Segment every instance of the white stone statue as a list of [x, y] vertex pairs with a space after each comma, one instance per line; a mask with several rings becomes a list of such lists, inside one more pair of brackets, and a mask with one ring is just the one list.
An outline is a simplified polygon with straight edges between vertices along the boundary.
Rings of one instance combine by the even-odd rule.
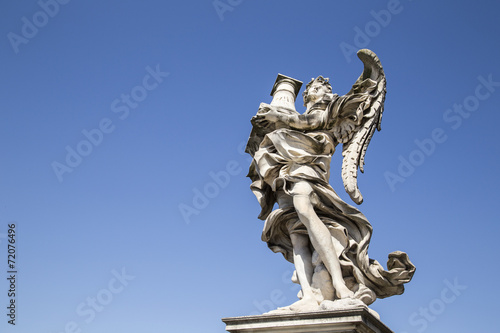
[[[329, 184], [330, 160], [338, 144], [343, 144], [342, 176], [345, 189], [355, 203], [360, 204], [363, 200], [357, 185], [357, 168], [363, 172], [364, 158], [366, 150], [375, 130], [380, 128], [386, 90], [385, 74], [378, 58], [372, 51], [364, 49], [357, 52], [364, 65], [364, 70], [349, 92], [343, 96], [334, 95], [328, 80], [320, 76], [308, 83], [303, 94], [306, 111], [300, 115], [295, 109], [295, 99], [302, 82], [279, 74], [271, 94], [274, 100], [269, 104], [262, 103], [256, 115], [252, 119], [253, 127], [246, 150], [253, 158], [248, 176], [252, 179], [251, 187], [262, 208], [259, 218], [265, 220], [262, 238], [274, 252], [281, 252], [287, 260], [295, 265], [293, 281], [300, 284], [299, 300], [293, 304], [278, 310], [295, 312], [314, 311], [369, 305], [377, 299], [404, 293], [403, 284], [411, 281], [415, 268], [404, 252], [390, 253], [386, 271], [377, 261], [369, 259], [367, 252], [373, 228], [364, 215], [357, 209], [341, 200]], [[279, 207], [273, 211], [276, 202]]]

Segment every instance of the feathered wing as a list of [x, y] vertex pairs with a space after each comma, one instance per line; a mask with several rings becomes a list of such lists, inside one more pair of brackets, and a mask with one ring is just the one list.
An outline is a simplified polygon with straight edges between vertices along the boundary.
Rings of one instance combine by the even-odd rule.
[[381, 64], [376, 54], [369, 50], [363, 49], [357, 53], [364, 65], [364, 70], [353, 86], [351, 90], [336, 103], [332, 106], [333, 118], [334, 123], [332, 128], [334, 135], [340, 143], [343, 143], [343, 150], [342, 177], [345, 189], [355, 203], [360, 204], [364, 201], [359, 189], [357, 182], [357, 170], [364, 172], [364, 159], [368, 145], [376, 129], [380, 131], [380, 127], [384, 105], [386, 90], [386, 78]]

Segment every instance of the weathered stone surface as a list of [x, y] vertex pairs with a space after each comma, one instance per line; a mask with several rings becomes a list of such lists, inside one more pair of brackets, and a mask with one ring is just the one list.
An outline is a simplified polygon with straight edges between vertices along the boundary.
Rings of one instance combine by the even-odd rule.
[[[374, 53], [367, 49], [357, 52], [364, 65], [364, 70], [349, 92], [343, 96], [333, 94], [329, 80], [320, 76], [308, 83], [303, 94], [306, 111], [300, 115], [295, 109], [295, 99], [303, 82], [279, 74], [271, 93], [273, 99], [270, 104], [261, 103], [256, 116], [252, 118], [253, 127], [246, 150], [253, 158], [248, 175], [252, 181], [251, 187], [262, 208], [259, 218], [265, 220], [262, 238], [274, 252], [281, 252], [286, 259], [295, 265], [293, 281], [301, 285], [300, 300], [287, 307], [278, 310], [282, 313], [296, 313], [332, 310], [359, 303], [369, 305], [377, 299], [404, 293], [403, 284], [411, 281], [415, 268], [405, 253], [397, 251], [390, 254], [386, 270], [377, 261], [369, 259], [368, 248], [372, 233], [372, 227], [365, 216], [356, 208], [342, 201], [329, 184], [331, 158], [337, 146], [342, 143], [342, 177], [345, 189], [355, 203], [360, 204], [363, 200], [357, 184], [358, 169], [363, 172], [364, 158], [369, 143], [376, 129], [380, 130], [386, 90], [386, 79], [381, 63]], [[279, 207], [273, 211], [276, 202]]]
[[310, 332], [319, 333], [323, 332], [336, 333], [393, 333], [393, 331], [383, 324], [377, 317], [373, 315], [365, 308], [356, 308], [333, 311], [301, 313], [291, 314], [250, 316], [226, 318], [221, 319], [226, 323], [226, 331], [233, 333], [266, 333], [270, 332], [291, 333], [297, 333]]

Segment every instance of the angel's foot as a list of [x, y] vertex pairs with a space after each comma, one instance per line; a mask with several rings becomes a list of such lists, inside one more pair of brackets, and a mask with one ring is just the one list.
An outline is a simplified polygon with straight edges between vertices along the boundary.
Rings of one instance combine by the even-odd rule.
[[310, 296], [312, 297], [305, 297], [289, 306], [290, 310], [294, 311], [295, 312], [309, 312], [318, 311], [319, 309], [319, 304], [314, 297]]
[[361, 301], [357, 299], [349, 298], [346, 298], [342, 299], [338, 299], [334, 301], [326, 300], [322, 302], [320, 306], [320, 310], [327, 311], [336, 310], [340, 310], [352, 308], [367, 308], [367, 306]]
[[339, 299], [350, 298], [354, 298], [354, 292], [353, 292], [344, 285], [343, 285], [338, 288], [336, 288], [336, 295], [338, 298]]

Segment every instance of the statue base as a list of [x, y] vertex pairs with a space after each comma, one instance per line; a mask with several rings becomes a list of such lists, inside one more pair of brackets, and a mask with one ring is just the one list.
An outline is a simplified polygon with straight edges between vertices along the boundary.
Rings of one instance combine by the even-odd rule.
[[294, 333], [310, 332], [347, 333], [394, 333], [376, 317], [365, 308], [358, 308], [356, 309], [350, 309], [330, 311], [312, 312], [289, 314], [268, 314], [261, 315], [223, 318], [222, 320], [226, 325], [226, 330], [231, 333], [265, 333], [269, 332]]

